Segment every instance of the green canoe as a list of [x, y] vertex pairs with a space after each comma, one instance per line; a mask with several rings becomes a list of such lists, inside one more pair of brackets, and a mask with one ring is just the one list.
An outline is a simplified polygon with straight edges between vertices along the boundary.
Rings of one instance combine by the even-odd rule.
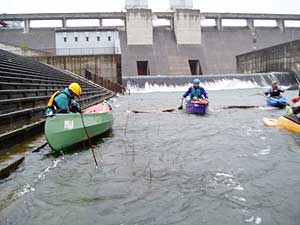
[[87, 135], [83, 125], [82, 119], [83, 118], [86, 129], [90, 138], [94, 137], [103, 133], [107, 131], [112, 128], [113, 120], [113, 116], [111, 112], [103, 112], [105, 113], [82, 114], [82, 116], [78, 113], [62, 114], [58, 114], [52, 117], [46, 118], [45, 129], [45, 133], [49, 146], [55, 151], [59, 151], [64, 149], [68, 147], [81, 142], [87, 139]]

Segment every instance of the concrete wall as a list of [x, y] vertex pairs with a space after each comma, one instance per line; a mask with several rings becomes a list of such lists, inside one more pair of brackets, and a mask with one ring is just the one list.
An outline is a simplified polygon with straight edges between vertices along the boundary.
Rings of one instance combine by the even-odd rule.
[[300, 73], [300, 39], [295, 41], [290, 42], [283, 44], [274, 46], [256, 51], [251, 52], [237, 56], [238, 71], [242, 73], [270, 72], [273, 71], [281, 71], [294, 72], [298, 74]]
[[[202, 37], [202, 41], [201, 45], [190, 45], [178, 45], [173, 30], [167, 27], [154, 27], [152, 30], [152, 19], [149, 18], [147, 31], [144, 37], [142, 24], [146, 22], [141, 21], [137, 22], [142, 28], [136, 33], [127, 26], [127, 31], [120, 31], [120, 36], [122, 56], [123, 74], [125, 76], [137, 75], [136, 61], [141, 60], [149, 61], [150, 71], [151, 75], [160, 74], [183, 74], [188, 75], [189, 71], [187, 59], [199, 59], [204, 74], [216, 74], [237, 73], [236, 56], [250, 51], [257, 50], [290, 41], [300, 39], [300, 28], [285, 28], [283, 32], [278, 28], [267, 27], [263, 28], [256, 27], [253, 31], [246, 27], [223, 27], [221, 31], [214, 27], [201, 27]], [[50, 49], [55, 50], [55, 33], [54, 29], [32, 29], [27, 33], [23, 33], [22, 29], [6, 29], [0, 30], [0, 42], [10, 43], [14, 45], [19, 45], [34, 49]], [[130, 35], [131, 44], [126, 40]], [[137, 10], [136, 14], [137, 18], [140, 13]]]
[[0, 49], [7, 51], [23, 56], [38, 56], [47, 54], [45, 52], [41, 52], [37, 50], [33, 50], [28, 48], [22, 48], [18, 46], [16, 46], [0, 43]]
[[85, 69], [89, 69], [90, 71], [99, 75], [104, 78], [117, 82], [121, 80], [121, 71], [120, 73], [121, 65], [121, 55], [88, 55], [86, 56], [54, 56], [32, 57], [35, 59], [42, 62], [64, 69], [80, 75], [85, 77]]
[[152, 17], [152, 11], [147, 9], [127, 9], [126, 16], [126, 21], [127, 41], [128, 45], [151, 45], [153, 44]]
[[174, 30], [176, 38], [177, 44], [181, 45], [186, 44], [201, 44], [201, 35], [200, 14], [200, 10], [182, 9], [176, 9], [174, 19]]
[[153, 45], [145, 45], [137, 46], [127, 45], [126, 35], [126, 31], [120, 31], [120, 37], [122, 57], [122, 76], [137, 76], [137, 65], [136, 61], [149, 61], [150, 73], [152, 75], [192, 75], [188, 63], [189, 59], [195, 60], [199, 59], [202, 67], [206, 70], [205, 63], [201, 61], [204, 57], [203, 52], [200, 45], [177, 45], [176, 43], [175, 36], [173, 30], [169, 27], [154, 27], [153, 30], [154, 40]]
[[103, 54], [120, 54], [120, 44], [119, 39], [118, 32], [114, 31], [97, 31], [77, 32], [73, 32], [67, 31], [69, 32], [56, 32], [56, 55], [80, 55]]
[[29, 33], [23, 33], [23, 29], [1, 29], [0, 32], [0, 42], [15, 45], [27, 47], [33, 49], [42, 50], [47, 49], [51, 49], [53, 52], [55, 48], [55, 33], [53, 28], [45, 29], [47, 28], [39, 29], [34, 29], [32, 28]]
[[170, 8], [173, 9], [192, 9], [193, 7], [193, 0], [169, 0], [170, 2]]
[[204, 57], [200, 61], [205, 64], [203, 72], [205, 74], [217, 74], [236, 73], [237, 71], [236, 58], [234, 57], [243, 53], [268, 47], [279, 44], [298, 39], [300, 38], [300, 28], [286, 28], [283, 33], [279, 28], [256, 28], [254, 32], [247, 28], [235, 28], [223, 27], [223, 31], [219, 31], [215, 28], [202, 27], [202, 48]]
[[148, 7], [148, 0], [126, 0], [125, 3], [125, 5], [126, 9], [135, 8], [140, 8], [147, 9]]

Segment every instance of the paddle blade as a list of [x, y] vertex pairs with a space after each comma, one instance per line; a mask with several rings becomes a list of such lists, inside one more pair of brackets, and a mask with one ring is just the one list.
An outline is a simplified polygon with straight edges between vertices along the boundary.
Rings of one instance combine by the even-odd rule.
[[266, 126], [279, 126], [280, 124], [278, 119], [270, 118], [264, 118], [263, 121]]
[[175, 111], [175, 109], [163, 109], [162, 112], [171, 112]]

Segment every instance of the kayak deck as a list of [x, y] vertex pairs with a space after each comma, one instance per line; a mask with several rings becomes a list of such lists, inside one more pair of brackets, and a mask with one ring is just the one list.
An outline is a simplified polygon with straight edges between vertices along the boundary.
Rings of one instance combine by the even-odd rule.
[[189, 113], [195, 114], [202, 115], [206, 114], [208, 105], [208, 102], [209, 104], [208, 100], [204, 99], [206, 100], [199, 100], [193, 101], [195, 100], [187, 101], [186, 104], [186, 111]]
[[279, 97], [271, 97], [267, 98], [267, 103], [268, 105], [273, 107], [284, 108], [288, 103], [285, 97], [281, 96]]
[[284, 116], [282, 116], [277, 119], [271, 118], [264, 118], [263, 121], [265, 125], [270, 126], [279, 126], [284, 128], [288, 130], [293, 132], [300, 133], [300, 124], [296, 122], [296, 119], [292, 117]]

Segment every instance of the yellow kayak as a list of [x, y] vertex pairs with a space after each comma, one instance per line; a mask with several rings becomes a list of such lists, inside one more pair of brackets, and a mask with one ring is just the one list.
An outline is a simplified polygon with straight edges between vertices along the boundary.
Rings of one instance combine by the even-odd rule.
[[279, 126], [284, 128], [290, 131], [298, 133], [300, 132], [300, 123], [298, 123], [293, 117], [283, 116], [282, 116], [278, 118], [280, 119], [268, 118], [264, 118], [263, 120], [265, 125], [270, 126]]

